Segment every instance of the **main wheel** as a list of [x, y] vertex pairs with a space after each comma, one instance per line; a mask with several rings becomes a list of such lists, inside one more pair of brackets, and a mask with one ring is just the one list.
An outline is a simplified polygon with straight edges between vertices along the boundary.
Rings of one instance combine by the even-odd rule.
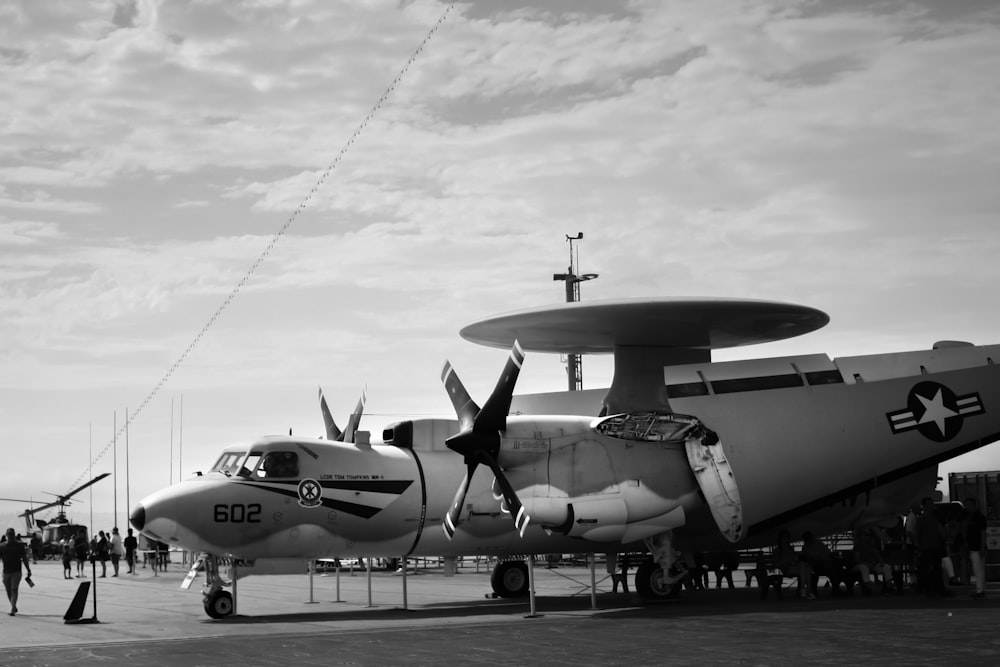
[[519, 561], [504, 561], [497, 564], [491, 576], [491, 584], [494, 591], [499, 597], [506, 598], [522, 597], [528, 594], [528, 569], [526, 563]]
[[677, 598], [681, 591], [684, 582], [680, 580], [668, 584], [664, 579], [662, 569], [653, 560], [648, 560], [640, 564], [636, 571], [635, 578], [635, 588], [641, 598], [647, 601], [662, 601]]
[[228, 591], [219, 589], [205, 596], [204, 607], [207, 614], [214, 619], [220, 619], [232, 614], [234, 608], [232, 596]]

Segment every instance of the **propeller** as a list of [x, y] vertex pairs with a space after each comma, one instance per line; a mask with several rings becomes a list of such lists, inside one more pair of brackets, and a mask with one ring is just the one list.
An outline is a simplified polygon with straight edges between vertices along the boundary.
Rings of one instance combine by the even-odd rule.
[[514, 519], [519, 534], [523, 537], [530, 518], [497, 460], [515, 385], [524, 359], [524, 352], [516, 339], [496, 387], [481, 409], [470, 396], [449, 362], [445, 364], [442, 373], [442, 381], [448, 393], [461, 425], [461, 431], [444, 442], [448, 448], [463, 456], [466, 466], [466, 471], [443, 523], [443, 529], [448, 539], [452, 540], [471, 480], [478, 466], [485, 465], [491, 470], [507, 509]]
[[318, 393], [326, 434], [326, 439], [331, 440], [353, 443], [367, 401], [367, 389], [365, 386], [353, 413], [350, 416], [346, 427], [342, 432], [333, 419], [321, 387]]

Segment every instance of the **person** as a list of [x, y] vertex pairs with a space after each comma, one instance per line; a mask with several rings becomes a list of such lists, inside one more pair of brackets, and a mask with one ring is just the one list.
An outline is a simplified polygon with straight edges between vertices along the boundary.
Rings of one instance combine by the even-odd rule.
[[101, 578], [106, 578], [107, 564], [110, 553], [110, 546], [105, 532], [102, 529], [96, 539], [96, 558], [101, 561], [102, 571]]
[[920, 589], [927, 597], [950, 597], [951, 593], [945, 586], [942, 565], [942, 561], [945, 554], [945, 532], [937, 516], [933, 502], [931, 498], [925, 497], [922, 502], [922, 510], [916, 521], [916, 543], [919, 555], [918, 576], [917, 582]]
[[2, 577], [5, 590], [11, 606], [9, 616], [15, 616], [18, 611], [17, 604], [19, 596], [19, 588], [22, 577], [22, 563], [27, 574], [27, 580], [30, 584], [31, 571], [26, 546], [16, 537], [16, 531], [12, 528], [7, 528], [5, 535], [5, 539], [0, 545], [0, 557], [3, 569]]
[[921, 506], [917, 504], [912, 504], [904, 522], [905, 545], [907, 546], [911, 557], [909, 563], [909, 584], [916, 590], [920, 591], [920, 583], [916, 575], [919, 571], [919, 561], [920, 551], [917, 545], [917, 529], [918, 517], [920, 513]]
[[[159, 566], [160, 571], [165, 572], [167, 571], [167, 565], [169, 561], [169, 547], [165, 542], [159, 541], [155, 541], [155, 561]], [[155, 571], [155, 565], [154, 567], [154, 573]]]
[[876, 527], [865, 527], [855, 531], [852, 550], [854, 559], [853, 571], [857, 573], [857, 578], [860, 583], [863, 594], [870, 594], [869, 587], [872, 571], [881, 577], [881, 592], [885, 595], [893, 593], [893, 569], [886, 561], [882, 548], [883, 540]]
[[943, 560], [943, 570], [948, 581], [952, 586], [960, 583], [958, 575], [962, 564], [961, 556], [964, 549], [964, 538], [962, 528], [962, 521], [964, 517], [964, 509], [961, 516], [953, 511], [949, 512], [943, 527], [945, 531], [946, 539], [945, 554]]
[[81, 527], [74, 538], [74, 548], [77, 564], [77, 578], [85, 578], [85, 564], [88, 557], [88, 542], [86, 536], [86, 529]]
[[44, 558], [42, 551], [42, 542], [38, 533], [33, 533], [30, 538], [30, 542], [33, 564], [37, 564], [39, 558]]
[[60, 550], [64, 573], [64, 579], [73, 579], [72, 570], [72, 562], [75, 554], [72, 540], [67, 537], [60, 541]]
[[127, 528], [127, 535], [123, 542], [125, 553], [126, 562], [129, 569], [129, 574], [135, 575], [137, 573], [135, 568], [136, 564], [136, 554], [138, 546], [138, 539], [134, 536], [132, 528]]
[[[810, 575], [807, 581], [813, 597], [819, 594], [817, 588], [819, 576], [826, 576], [830, 583], [834, 597], [840, 595], [840, 583], [844, 582], [847, 586], [850, 580], [846, 573], [842, 561], [834, 555], [826, 544], [814, 536], [812, 532], [807, 531], [803, 533], [803, 544], [800, 554], [800, 559], [809, 565]], [[852, 588], [848, 588], [848, 592], [852, 592]]]
[[976, 588], [972, 596], [976, 599], [985, 599], [985, 548], [986, 540], [985, 536], [987, 525], [986, 518], [978, 508], [978, 504], [976, 498], [968, 498], [965, 502], [966, 514], [964, 535], [965, 543], [968, 549]]
[[110, 554], [114, 572], [113, 577], [119, 577], [119, 563], [122, 556], [124, 554], [122, 540], [117, 527], [113, 527], [110, 543]]
[[721, 588], [722, 579], [726, 581], [729, 589], [734, 589], [733, 577], [733, 573], [739, 569], [740, 563], [740, 557], [738, 552], [732, 549], [728, 549], [723, 553], [722, 562], [722, 568], [717, 575], [716, 587]]
[[[779, 569], [784, 576], [797, 578], [798, 596], [813, 600], [816, 596], [811, 590], [810, 584], [812, 574], [809, 564], [801, 559], [791, 543], [790, 534], [787, 530], [781, 530], [779, 534], [779, 542], [772, 555], [775, 567]], [[766, 582], [761, 582], [762, 589], [767, 586]]]

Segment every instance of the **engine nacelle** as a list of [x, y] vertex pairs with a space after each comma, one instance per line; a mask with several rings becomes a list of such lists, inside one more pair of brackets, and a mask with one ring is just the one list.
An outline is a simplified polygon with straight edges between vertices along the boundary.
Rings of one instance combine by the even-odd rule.
[[685, 515], [683, 507], [679, 506], [655, 516], [639, 521], [629, 522], [627, 504], [621, 494], [604, 494], [577, 498], [553, 498], [549, 497], [522, 499], [525, 507], [534, 522], [541, 524], [547, 531], [596, 542], [630, 542], [640, 540], [684, 525]]

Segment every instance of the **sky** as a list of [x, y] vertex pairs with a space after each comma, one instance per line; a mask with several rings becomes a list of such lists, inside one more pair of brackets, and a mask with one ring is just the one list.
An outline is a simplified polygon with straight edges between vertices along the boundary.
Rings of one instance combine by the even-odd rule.
[[[223, 445], [262, 434], [322, 435], [317, 386], [341, 425], [366, 386], [369, 406], [361, 427], [376, 434], [395, 419], [452, 415], [438, 376], [447, 358], [480, 403], [494, 386], [507, 353], [461, 340], [460, 328], [490, 315], [563, 302], [564, 284], [551, 279], [571, 263], [567, 235], [585, 234], [573, 247], [578, 270], [600, 276], [580, 286], [583, 300], [635, 297], [741, 297], [807, 304], [831, 315], [829, 326], [799, 339], [717, 352], [722, 360], [823, 352], [835, 356], [926, 349], [942, 338], [1000, 344], [1000, 225], [1000, 76], [1000, 6], [993, 2], [771, 0], [474, 2], [293, 1], [17, 0], [0, 5], [0, 437], [4, 459], [0, 496], [46, 501], [105, 471], [115, 474], [78, 496], [69, 518], [124, 524], [128, 503], [213, 463]], [[557, 355], [528, 354], [517, 392], [558, 391], [566, 386], [564, 365]], [[1000, 469], [996, 445], [942, 465], [941, 472]], [[609, 357], [583, 359], [584, 388], [610, 384]], [[20, 504], [0, 502], [0, 522], [19, 527]]]

